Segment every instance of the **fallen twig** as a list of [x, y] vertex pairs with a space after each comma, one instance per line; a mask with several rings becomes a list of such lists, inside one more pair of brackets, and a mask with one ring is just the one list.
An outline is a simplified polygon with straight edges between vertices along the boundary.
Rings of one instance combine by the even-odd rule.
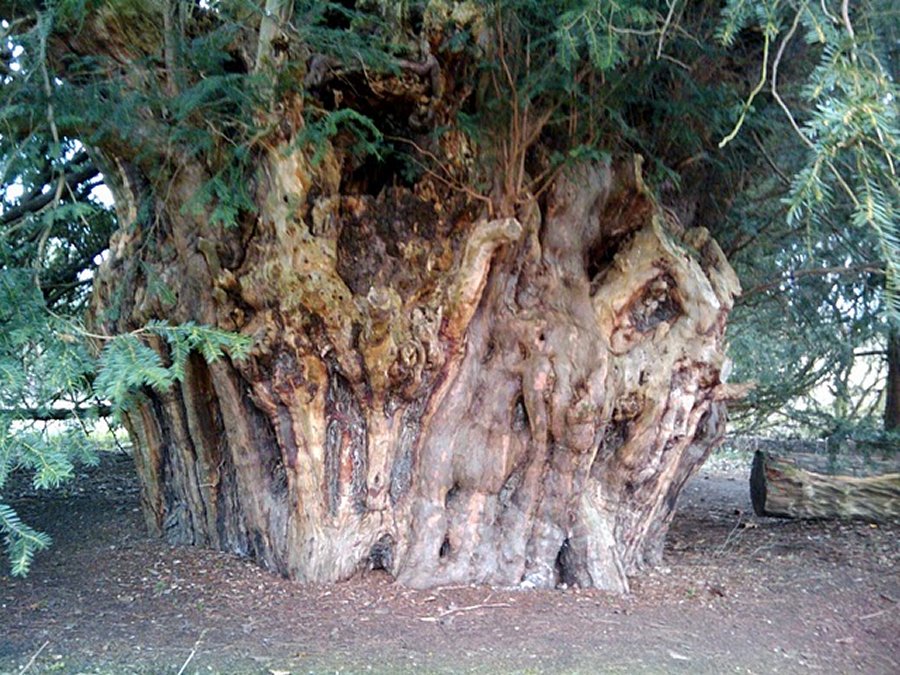
[[874, 612], [863, 616], [858, 617], [859, 621], [871, 619], [882, 615], [894, 608], [886, 608], [879, 611]]
[[196, 646], [191, 651], [187, 658], [182, 665], [179, 671], [178, 670], [178, 675], [182, 675], [190, 662], [195, 655], [196, 651]]
[[21, 675], [27, 671], [34, 663], [38, 657], [42, 652], [48, 645], [50, 641], [45, 641], [37, 651], [32, 655], [30, 659], [25, 665], [19, 672], [19, 675]]
[[206, 633], [206, 629], [200, 632], [200, 635], [195, 642], [191, 651], [186, 660], [185, 660], [177, 674], [178, 675], [182, 675], [191, 661], [194, 657], [196, 653], [197, 649], [199, 645]]
[[426, 622], [436, 622], [445, 617], [452, 614], [480, 609], [491, 608], [509, 607], [510, 603], [482, 603], [474, 605], [462, 607], [455, 607], [445, 610], [434, 616], [420, 617], [420, 620]]
[[714, 555], [717, 557], [721, 556], [727, 548], [732, 539], [734, 535], [740, 528], [743, 522], [743, 518], [742, 514], [738, 516], [737, 522], [729, 533], [722, 545], [717, 549]]

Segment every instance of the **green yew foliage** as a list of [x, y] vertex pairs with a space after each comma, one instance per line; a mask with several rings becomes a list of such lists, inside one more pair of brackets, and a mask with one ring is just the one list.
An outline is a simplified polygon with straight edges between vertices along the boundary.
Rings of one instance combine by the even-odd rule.
[[[862, 232], [868, 230], [876, 236], [885, 270], [885, 295], [890, 321], [900, 321], [900, 181], [900, 128], [897, 103], [900, 90], [895, 50], [889, 46], [897, 40], [898, 13], [895, 4], [878, 0], [853, 3], [852, 12], [846, 3], [728, 0], [718, 38], [730, 45], [740, 30], [757, 29], [769, 46], [763, 67], [774, 81], [776, 69], [789, 67], [783, 57], [800, 26], [805, 30], [802, 37], [819, 55], [805, 82], [794, 94], [800, 105], [782, 105], [786, 117], [801, 144], [802, 160], [795, 169], [788, 194], [784, 198], [788, 225], [802, 223], [813, 229], [822, 229], [823, 218], [829, 218], [846, 203], [851, 209], [849, 221]], [[773, 97], [778, 92], [773, 81]]]
[[[123, 412], [149, 388], [162, 392], [184, 377], [185, 364], [192, 351], [212, 363], [227, 353], [234, 360], [246, 356], [251, 339], [214, 328], [190, 323], [172, 326], [154, 321], [138, 331], [105, 339], [98, 356], [95, 339], [72, 318], [64, 318], [49, 310], [32, 271], [0, 266], [0, 449], [0, 526], [13, 575], [26, 575], [34, 553], [50, 545], [49, 537], [22, 523], [11, 505], [3, 503], [4, 488], [13, 469], [29, 472], [35, 489], [47, 490], [72, 477], [76, 464], [94, 464], [99, 460], [94, 430], [99, 423], [100, 402], [109, 402], [115, 414]], [[153, 337], [163, 339], [167, 345], [167, 362], [146, 340]], [[58, 413], [68, 413], [66, 419], [47, 419]]]
[[23, 576], [27, 574], [35, 553], [48, 547], [53, 542], [47, 534], [35, 530], [22, 522], [15, 511], [8, 505], [0, 503], [0, 529], [5, 535], [5, 550], [10, 562], [11, 573], [15, 576]]
[[[112, 338], [103, 347], [97, 366], [97, 375], [93, 385], [94, 393], [101, 399], [110, 401], [117, 412], [125, 412], [146, 387], [160, 391], [168, 390], [174, 383], [183, 380], [187, 360], [191, 352], [196, 351], [209, 363], [215, 362], [227, 352], [232, 359], [245, 358], [251, 345], [249, 337], [190, 322], [172, 326], [156, 321], [148, 323], [142, 330]], [[168, 344], [170, 362], [166, 365], [160, 353], [144, 342], [147, 336], [163, 337]]]
[[[900, 440], [880, 430], [879, 410], [884, 403], [883, 390], [859, 379], [860, 373], [885, 363], [879, 353], [900, 322], [900, 251], [898, 165], [897, 67], [895, 45], [900, 24], [895, 3], [876, 1], [854, 3], [769, 1], [764, 3], [732, 0], [727, 3], [717, 35], [727, 45], [748, 31], [762, 36], [765, 85], [754, 100], [752, 91], [735, 123], [747, 122], [739, 137], [750, 135], [769, 157], [775, 170], [757, 178], [756, 185], [738, 196], [730, 218], [737, 252], [732, 258], [747, 291], [731, 318], [731, 348], [737, 379], [754, 380], [759, 386], [735, 411], [739, 425], [756, 433], [767, 426], [796, 433], [858, 438], [877, 448], [896, 448]], [[832, 401], [823, 404], [812, 392], [826, 392]]]

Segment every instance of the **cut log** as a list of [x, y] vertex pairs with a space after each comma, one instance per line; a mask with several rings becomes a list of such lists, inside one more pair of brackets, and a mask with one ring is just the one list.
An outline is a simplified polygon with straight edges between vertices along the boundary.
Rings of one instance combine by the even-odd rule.
[[755, 513], [759, 516], [811, 519], [861, 519], [873, 521], [884, 521], [900, 518], [900, 472], [869, 477], [829, 476], [804, 470], [789, 460], [758, 450], [754, 457], [750, 479], [751, 499]]

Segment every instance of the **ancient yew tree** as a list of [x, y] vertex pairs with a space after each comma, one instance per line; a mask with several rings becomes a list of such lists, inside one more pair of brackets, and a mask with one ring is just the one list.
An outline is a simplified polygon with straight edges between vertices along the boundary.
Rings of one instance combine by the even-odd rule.
[[[378, 2], [129, 2], [62, 3], [21, 17], [11, 59], [29, 60], [32, 83], [6, 122], [44, 136], [43, 152], [81, 157], [113, 192], [118, 228], [92, 281], [88, 329], [99, 349], [105, 336], [128, 335], [175, 374], [166, 387], [130, 386], [122, 417], [132, 438], [147, 525], [170, 541], [231, 550], [297, 580], [332, 581], [375, 567], [412, 586], [468, 582], [549, 586], [562, 582], [622, 591], [629, 576], [658, 561], [680, 489], [724, 433], [725, 403], [737, 390], [726, 383], [725, 326], [740, 284], [711, 233], [737, 186], [710, 154], [735, 117], [707, 104], [725, 99], [717, 80], [735, 79], [740, 92], [759, 67], [753, 57], [725, 59], [709, 42], [719, 17], [716, 3], [690, 3], [667, 16], [663, 3], [493, 2]], [[163, 326], [203, 326], [245, 337], [250, 345], [244, 358], [204, 358], [202, 341], [167, 339]], [[47, 182], [58, 204], [75, 203], [73, 171], [50, 163]], [[109, 368], [100, 381], [115, 393]]]

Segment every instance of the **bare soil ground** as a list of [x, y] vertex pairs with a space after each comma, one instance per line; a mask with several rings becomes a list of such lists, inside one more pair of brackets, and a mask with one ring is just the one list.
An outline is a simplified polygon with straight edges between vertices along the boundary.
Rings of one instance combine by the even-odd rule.
[[314, 672], [453, 673], [457, 672], [676, 673], [900, 673], [900, 523], [875, 526], [864, 523], [796, 522], [755, 518], [750, 507], [747, 484], [750, 459], [712, 461], [686, 488], [668, 543], [664, 566], [634, 581], [632, 594], [622, 597], [581, 589], [545, 591], [461, 587], [422, 592], [403, 589], [379, 572], [331, 587], [299, 585], [271, 576], [248, 561], [206, 550], [172, 547], [144, 535], [129, 458], [109, 455], [98, 468], [85, 470], [61, 493], [39, 499], [25, 486], [14, 503], [22, 515], [54, 536], [54, 548], [39, 556], [30, 576], [23, 580], [0, 575], [0, 672], [115, 673], [301, 673]]

